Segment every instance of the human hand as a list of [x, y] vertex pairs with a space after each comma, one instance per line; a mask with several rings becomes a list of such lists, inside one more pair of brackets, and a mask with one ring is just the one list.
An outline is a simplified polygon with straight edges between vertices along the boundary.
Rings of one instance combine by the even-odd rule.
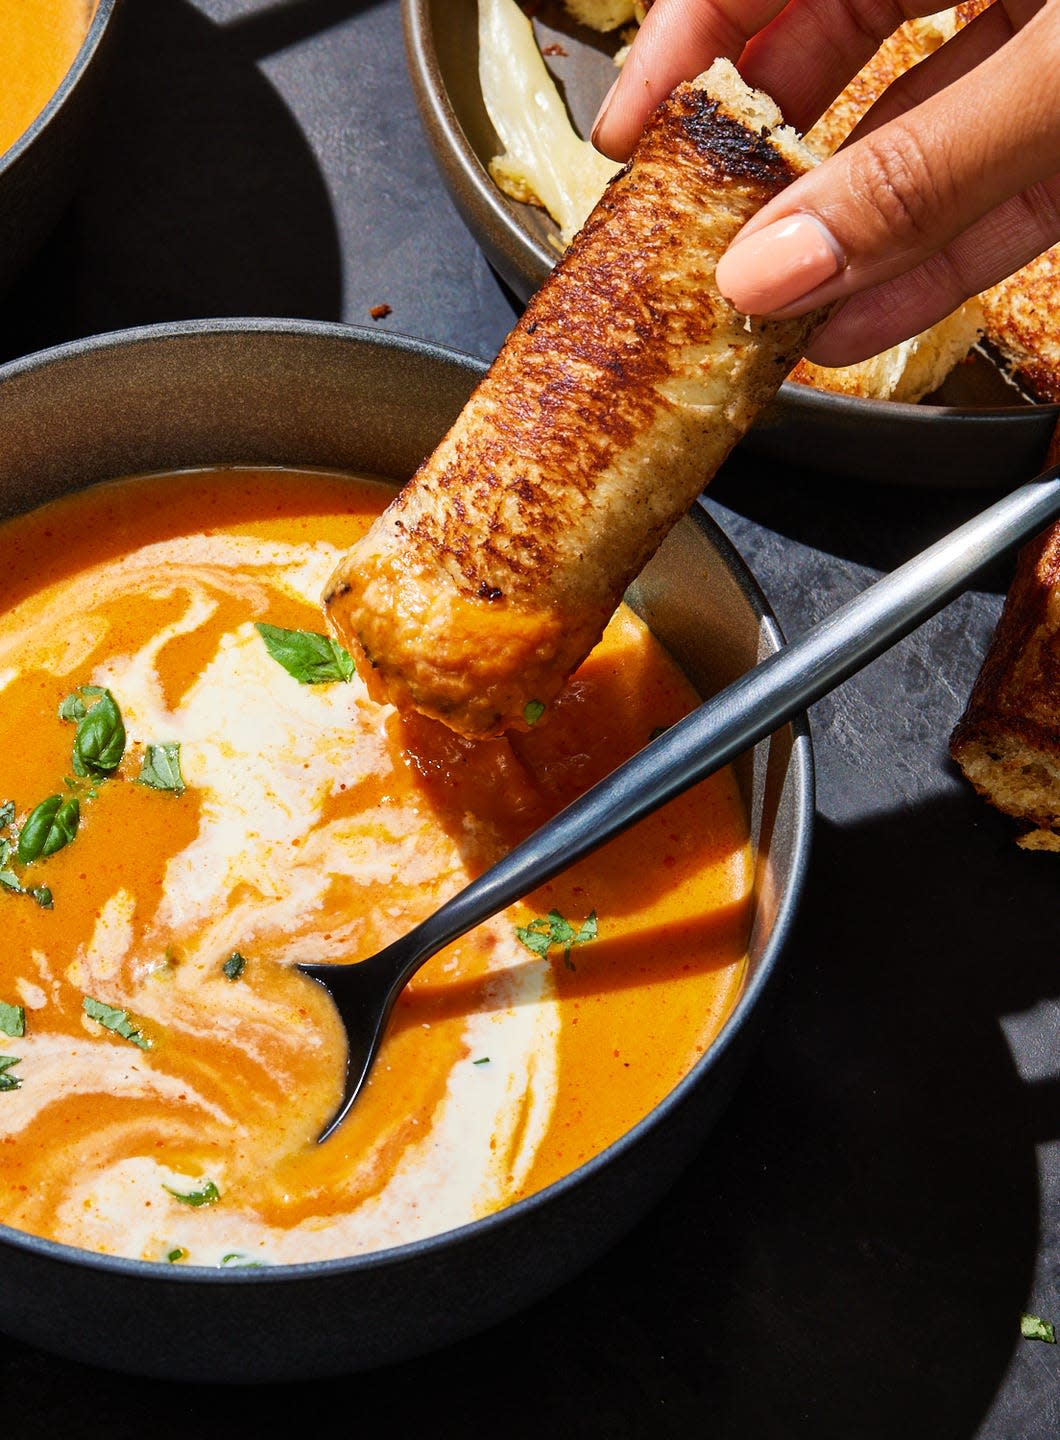
[[[1060, 238], [1060, 0], [997, 0], [929, 57], [890, 86], [839, 152], [779, 194], [746, 225], [716, 268], [721, 293], [743, 312], [787, 316], [838, 300], [844, 302], [815, 337], [807, 358], [824, 365], [852, 364], [926, 328], [966, 299], [1011, 274]], [[735, 60], [746, 82], [771, 94], [793, 126], [807, 131], [902, 20], [936, 11], [935, 0], [655, 0], [593, 130], [596, 146], [615, 159], [626, 159], [647, 117], [678, 82], [696, 76], [719, 54]]]

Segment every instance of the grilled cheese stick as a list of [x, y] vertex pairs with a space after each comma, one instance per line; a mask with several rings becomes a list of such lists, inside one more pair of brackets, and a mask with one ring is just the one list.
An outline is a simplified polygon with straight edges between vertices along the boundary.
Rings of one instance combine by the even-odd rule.
[[999, 354], [1007, 372], [1039, 402], [1060, 403], [1060, 245], [1055, 245], [1010, 277], [982, 294], [986, 336]]
[[815, 162], [769, 98], [747, 89], [730, 63], [719, 60], [703, 77], [679, 87], [648, 124], [631, 162], [612, 182], [568, 252], [529, 306], [448, 436], [332, 576], [324, 598], [330, 624], [355, 656], [372, 696], [437, 718], [473, 738], [530, 726], [599, 638], [622, 593], [774, 393], [823, 316], [777, 321], [752, 320], [736, 312], [714, 286], [715, 263], [742, 225], [762, 204]]
[[[997, 808], [1031, 826], [1017, 841], [1025, 849], [1060, 851], [1060, 522], [1045, 530], [1020, 550], [1013, 579], [1001, 615], [963, 715], [951, 735], [949, 752], [977, 791]], [[1052, 434], [1045, 465], [1060, 465], [1060, 423]]]

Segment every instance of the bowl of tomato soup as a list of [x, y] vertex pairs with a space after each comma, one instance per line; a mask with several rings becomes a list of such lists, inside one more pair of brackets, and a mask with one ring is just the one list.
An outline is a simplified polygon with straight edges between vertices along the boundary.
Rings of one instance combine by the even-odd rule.
[[782, 643], [761, 591], [723, 534], [700, 508], [674, 529], [550, 714], [527, 734], [475, 743], [371, 701], [350, 659], [324, 630], [319, 596], [333, 566], [451, 424], [483, 368], [469, 357], [410, 340], [310, 322], [226, 321], [155, 327], [79, 342], [0, 368], [0, 895], [7, 940], [0, 968], [0, 1312], [10, 1334], [91, 1364], [169, 1378], [259, 1381], [337, 1374], [406, 1358], [489, 1326], [573, 1277], [641, 1218], [703, 1141], [750, 1052], [805, 875], [814, 797], [808, 732], [798, 723], [438, 955], [405, 991], [366, 1089], [334, 1138], [316, 1143], [341, 1091], [345, 1042], [327, 993], [294, 967], [300, 962], [356, 963], [400, 934], [654, 735]]
[[96, 101], [117, 0], [0, 0], [0, 285], [9, 282], [51, 228], [71, 195], [93, 105]]

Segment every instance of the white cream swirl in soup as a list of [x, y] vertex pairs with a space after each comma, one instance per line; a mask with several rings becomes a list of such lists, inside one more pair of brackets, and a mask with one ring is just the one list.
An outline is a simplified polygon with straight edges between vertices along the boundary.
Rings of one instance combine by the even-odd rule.
[[732, 775], [721, 774], [434, 959], [405, 991], [367, 1088], [332, 1140], [315, 1143], [341, 1093], [345, 1039], [326, 991], [292, 967], [306, 961], [357, 962], [406, 930], [500, 854], [696, 703], [690, 687], [638, 619], [623, 609], [562, 696], [526, 735], [475, 743], [371, 701], [344, 651], [324, 633], [319, 594], [333, 566], [390, 498], [387, 486], [333, 474], [235, 469], [133, 479], [96, 487], [6, 523], [0, 532], [0, 910], [0, 1221], [86, 1249], [176, 1264], [259, 1266], [356, 1254], [426, 1237], [495, 1211], [557, 1179], [615, 1140], [660, 1100], [710, 1043], [739, 994], [749, 914], [750, 862], [744, 815]]

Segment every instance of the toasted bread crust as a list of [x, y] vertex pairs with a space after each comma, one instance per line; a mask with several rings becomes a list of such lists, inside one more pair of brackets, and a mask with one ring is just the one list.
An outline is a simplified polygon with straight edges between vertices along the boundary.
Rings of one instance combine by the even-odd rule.
[[996, 631], [964, 713], [951, 738], [950, 752], [979, 793], [1002, 811], [1060, 836], [1060, 528], [1059, 524], [1023, 547]]
[[630, 164], [616, 176], [565, 257], [533, 300], [450, 433], [332, 578], [325, 600], [331, 622], [347, 644], [369, 662], [365, 675], [374, 696], [433, 715], [465, 734], [484, 735], [526, 725], [525, 706], [547, 703], [599, 637], [622, 592], [776, 390], [822, 317], [773, 322], [748, 320], [723, 300], [714, 283], [715, 263], [742, 224], [811, 162], [768, 99], [743, 89], [732, 67], [721, 61], [708, 78], [681, 86], [651, 120]]
[[1034, 398], [1041, 402], [1060, 403], [1060, 244], [1048, 250], [1010, 277], [985, 292], [982, 297], [986, 337], [999, 353], [1007, 369]]

